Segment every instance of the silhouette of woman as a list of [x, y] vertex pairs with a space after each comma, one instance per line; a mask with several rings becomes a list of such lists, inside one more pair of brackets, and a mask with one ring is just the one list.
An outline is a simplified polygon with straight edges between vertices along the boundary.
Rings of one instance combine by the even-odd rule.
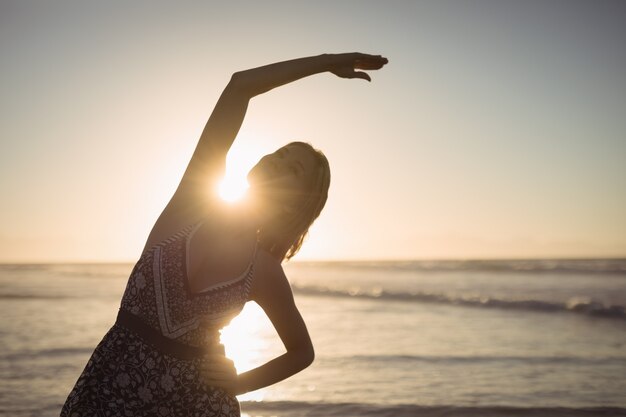
[[[145, 247], [128, 280], [116, 322], [96, 348], [62, 409], [61, 416], [240, 416], [239, 405], [234, 396], [276, 383], [300, 371], [313, 362], [314, 352], [305, 324], [296, 306], [281, 264], [298, 251], [309, 228], [324, 206], [330, 181], [329, 165], [324, 155], [304, 142], [291, 143], [262, 158], [248, 174], [250, 199], [240, 206], [227, 206], [218, 202], [211, 193], [224, 171], [226, 156], [242, 123], [250, 99], [274, 88], [316, 73], [330, 72], [342, 78], [371, 79], [363, 70], [379, 69], [388, 62], [384, 57], [357, 53], [321, 55], [282, 62], [235, 73], [216, 104], [178, 188], [153, 227]], [[225, 357], [218, 331], [237, 315], [249, 299], [258, 303], [270, 319], [286, 349], [286, 353], [253, 370], [237, 375], [232, 362]]]

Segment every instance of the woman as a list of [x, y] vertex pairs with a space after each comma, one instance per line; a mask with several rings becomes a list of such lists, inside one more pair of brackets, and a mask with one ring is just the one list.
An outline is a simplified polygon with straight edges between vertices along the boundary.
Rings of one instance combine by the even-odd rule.
[[[328, 71], [342, 78], [371, 79], [363, 70], [379, 69], [388, 62], [384, 57], [356, 53], [323, 55], [293, 60], [235, 73], [216, 104], [179, 186], [152, 229], [141, 257], [131, 273], [116, 322], [97, 347], [63, 407], [61, 416], [239, 416], [239, 404], [234, 396], [276, 383], [300, 371], [313, 362], [314, 352], [305, 324], [296, 306], [281, 264], [297, 252], [309, 227], [320, 213], [326, 201], [330, 178], [328, 162], [322, 153], [301, 142], [294, 142], [261, 159], [248, 175], [250, 202], [239, 207], [226, 207], [215, 201], [211, 192], [223, 175], [227, 153], [241, 126], [250, 98], [309, 75]], [[238, 314], [249, 299], [261, 305], [285, 345], [286, 353], [257, 368], [238, 375], [219, 342], [219, 330]]]

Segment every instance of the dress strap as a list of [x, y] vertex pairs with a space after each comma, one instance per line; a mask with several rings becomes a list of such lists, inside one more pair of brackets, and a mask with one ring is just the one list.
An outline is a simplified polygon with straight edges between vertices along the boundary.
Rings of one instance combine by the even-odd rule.
[[251, 258], [250, 265], [253, 265], [255, 262], [256, 260], [257, 250], [258, 252], [259, 240], [257, 235], [257, 239], [255, 241], [252, 257]]

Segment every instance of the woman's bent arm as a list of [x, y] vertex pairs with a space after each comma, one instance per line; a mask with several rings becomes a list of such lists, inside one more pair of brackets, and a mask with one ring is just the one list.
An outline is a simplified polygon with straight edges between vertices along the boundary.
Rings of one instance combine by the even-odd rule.
[[279, 262], [272, 258], [270, 254], [260, 253], [257, 262], [257, 268], [251, 291], [251, 299], [258, 303], [263, 309], [275, 328], [286, 349], [286, 353], [256, 368], [238, 375], [232, 375], [233, 379], [223, 387], [228, 391], [237, 395], [271, 385], [287, 378], [302, 370], [311, 364], [314, 358], [314, 349], [305, 324], [295, 304], [290, 286]]
[[271, 254], [259, 254], [255, 275], [251, 291], [251, 299], [257, 302], [263, 309], [274, 326], [286, 349], [286, 353], [256, 368], [238, 375], [229, 360], [223, 357], [207, 363], [207, 367], [204, 371], [204, 380], [207, 385], [222, 388], [231, 394], [237, 395], [268, 386], [285, 379], [304, 369], [314, 361], [314, 350], [305, 324], [295, 304], [290, 286], [278, 261], [274, 259], [270, 260]]
[[289, 377], [304, 369], [312, 363], [314, 358], [314, 349], [308, 331], [300, 313], [295, 304], [290, 285], [279, 262], [268, 254], [260, 253], [258, 259], [258, 268], [251, 291], [251, 298], [261, 306], [275, 328], [287, 352], [259, 367], [239, 375], [237, 379], [236, 392], [243, 393], [261, 388], [276, 383]]
[[310, 348], [294, 349], [288, 351], [284, 354], [270, 361], [259, 367], [243, 373], [238, 376], [234, 395], [238, 395], [268, 386], [283, 380], [301, 371], [310, 365], [314, 359], [314, 352], [312, 346]]

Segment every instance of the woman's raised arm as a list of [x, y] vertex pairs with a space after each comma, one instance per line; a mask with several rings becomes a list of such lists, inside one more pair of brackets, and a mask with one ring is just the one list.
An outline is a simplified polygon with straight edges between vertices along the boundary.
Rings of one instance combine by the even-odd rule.
[[237, 84], [250, 96], [258, 95], [277, 87], [317, 73], [330, 72], [342, 78], [358, 78], [371, 81], [368, 74], [357, 69], [371, 70], [379, 69], [388, 62], [385, 57], [358, 53], [346, 53], [342, 54], [325, 54], [276, 63], [236, 73]]
[[276, 63], [235, 73], [221, 95], [203, 131], [198, 144], [179, 186], [170, 204], [181, 203], [183, 207], [188, 207], [206, 202], [207, 196], [224, 174], [226, 156], [242, 124], [249, 101], [253, 97], [277, 87], [317, 73], [328, 71], [342, 78], [358, 78], [370, 81], [369, 75], [356, 69], [371, 70], [378, 69], [387, 63], [387, 59], [379, 56], [356, 53], [326, 54]]

